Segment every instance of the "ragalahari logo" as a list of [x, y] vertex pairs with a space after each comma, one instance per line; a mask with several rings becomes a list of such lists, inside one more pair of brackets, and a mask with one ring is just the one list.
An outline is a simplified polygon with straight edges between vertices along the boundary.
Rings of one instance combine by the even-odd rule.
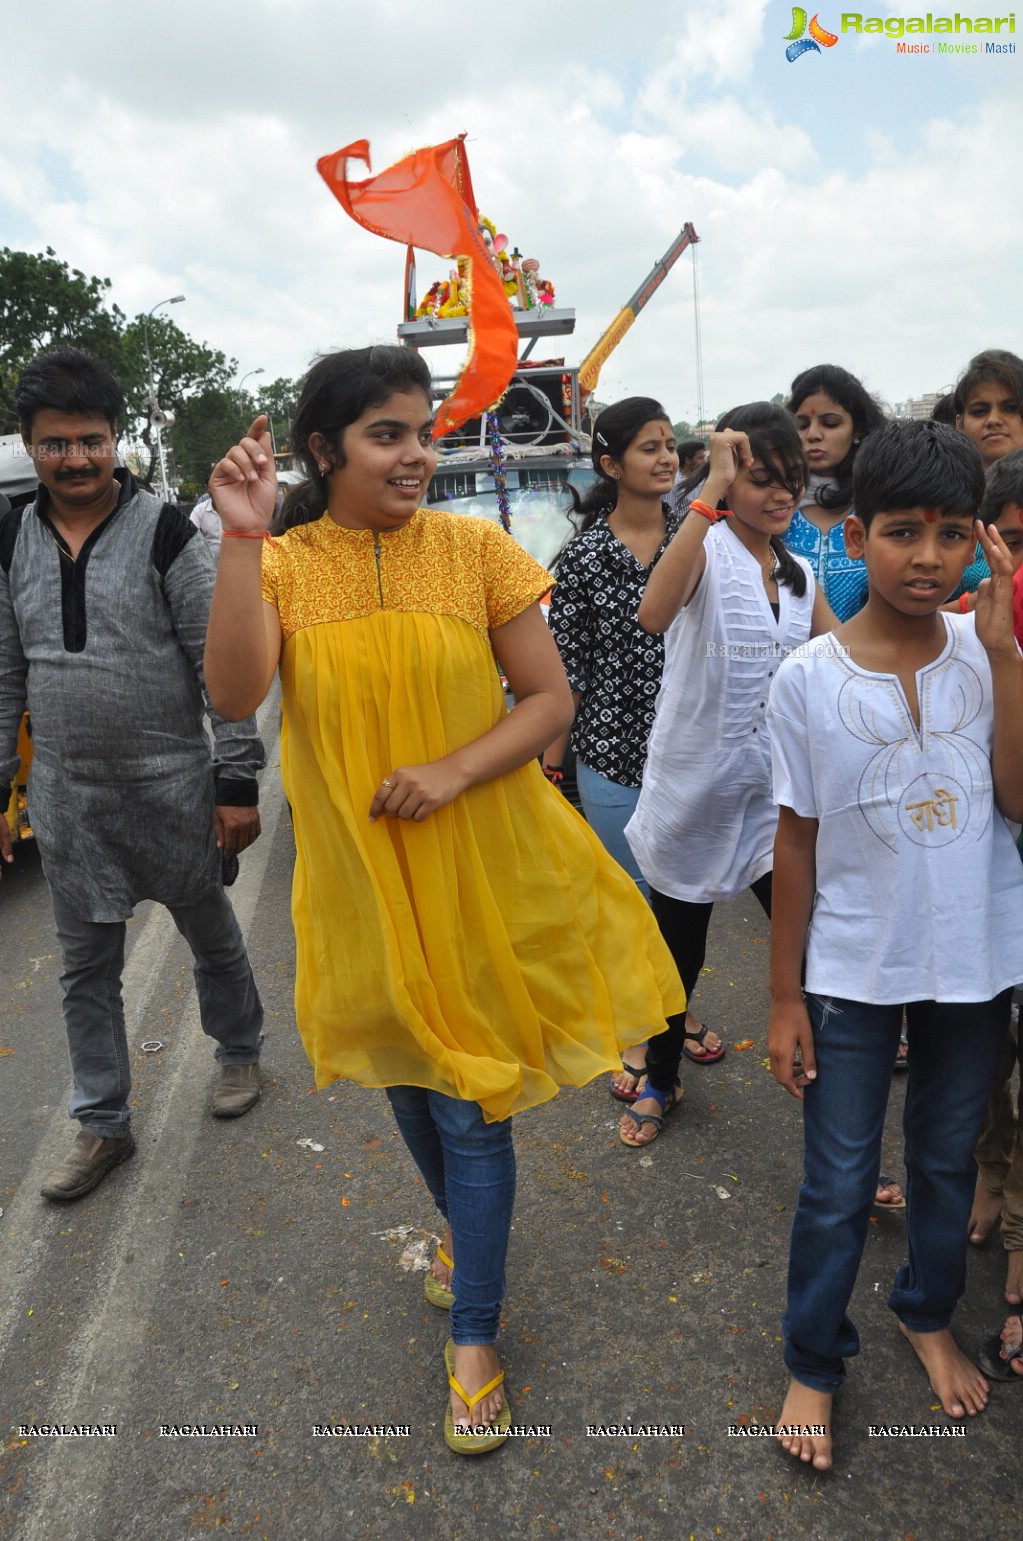
[[[807, 30], [807, 12], [802, 7], [792, 7], [792, 29], [785, 37], [789, 44], [785, 51], [787, 61], [792, 62], [809, 51], [820, 52], [822, 48], [832, 48], [838, 41], [837, 35], [830, 33], [820, 25], [817, 14], [812, 17]], [[809, 38], [803, 35], [809, 29]]]

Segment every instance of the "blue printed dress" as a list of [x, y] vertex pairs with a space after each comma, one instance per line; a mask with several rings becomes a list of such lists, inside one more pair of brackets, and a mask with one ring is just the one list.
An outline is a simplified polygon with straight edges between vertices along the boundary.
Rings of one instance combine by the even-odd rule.
[[808, 563], [832, 610], [840, 622], [846, 622], [861, 609], [866, 602], [868, 589], [866, 570], [862, 559], [851, 559], [846, 553], [844, 537], [844, 519], [838, 521], [829, 532], [824, 532], [797, 510], [784, 537], [787, 548]]

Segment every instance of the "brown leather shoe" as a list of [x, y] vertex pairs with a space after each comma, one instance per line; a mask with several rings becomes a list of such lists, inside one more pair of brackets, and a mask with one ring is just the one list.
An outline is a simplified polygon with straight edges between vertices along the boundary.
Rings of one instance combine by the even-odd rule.
[[219, 1077], [211, 1098], [211, 1113], [215, 1118], [237, 1118], [248, 1112], [260, 1098], [261, 1088], [259, 1065], [255, 1062], [242, 1064], [235, 1063], [221, 1066]]
[[136, 1148], [134, 1138], [130, 1131], [123, 1137], [117, 1139], [100, 1137], [80, 1130], [67, 1157], [49, 1172], [40, 1190], [42, 1197], [57, 1201], [70, 1201], [78, 1199], [93, 1190], [111, 1170], [134, 1154]]

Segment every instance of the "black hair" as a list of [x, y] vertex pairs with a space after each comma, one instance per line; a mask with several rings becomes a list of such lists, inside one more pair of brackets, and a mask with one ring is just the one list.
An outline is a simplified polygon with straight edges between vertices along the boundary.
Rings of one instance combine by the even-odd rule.
[[867, 530], [877, 513], [901, 511], [934, 505], [946, 516], [975, 516], [984, 494], [985, 481], [981, 457], [973, 441], [960, 431], [945, 424], [928, 421], [891, 421], [864, 441], [854, 469], [854, 510]]
[[596, 419], [591, 442], [591, 460], [596, 479], [582, 497], [570, 486], [574, 511], [573, 523], [577, 534], [583, 533], [603, 518], [609, 517], [617, 505], [618, 483], [601, 464], [603, 456], [620, 461], [645, 424], [652, 421], [672, 422], [661, 403], [651, 398], [629, 397], [605, 408]]
[[988, 471], [978, 516], [986, 526], [997, 522], [1006, 506], [1012, 504], [1023, 506], [1023, 449], [1018, 449], [998, 459]]
[[956, 416], [962, 416], [969, 397], [977, 387], [990, 380], [996, 381], [1010, 391], [1023, 411], [1023, 360], [1013, 353], [1006, 350], [992, 348], [982, 351], [973, 357], [956, 384], [953, 394]]
[[[794, 418], [789, 411], [773, 403], [761, 401], [738, 406], [725, 414], [716, 425], [715, 432], [731, 429], [747, 433], [754, 459], [760, 462], [775, 480], [797, 500], [805, 486], [808, 472], [804, 450]], [[782, 536], [774, 535], [769, 541], [776, 558], [776, 577], [778, 582], [786, 584], [798, 598], [806, 593], [806, 573], [785, 545]], [[711, 471], [709, 462], [699, 469], [692, 485], [702, 485]], [[719, 501], [718, 508], [728, 508], [727, 498]]]
[[677, 451], [681, 465], [698, 453], [707, 451], [707, 446], [704, 440], [696, 438], [690, 438], [677, 445]]
[[292, 425], [292, 448], [307, 479], [291, 489], [271, 524], [272, 533], [280, 535], [289, 528], [318, 520], [326, 511], [328, 503], [327, 475], [321, 473], [308, 443], [312, 434], [318, 433], [329, 443], [333, 458], [332, 470], [345, 464], [342, 442], [344, 430], [373, 407], [382, 405], [392, 394], [420, 391], [432, 404], [431, 376], [427, 365], [416, 351], [400, 346], [377, 345], [365, 348], [339, 351], [319, 357], [305, 375]]
[[104, 417], [114, 432], [125, 405], [123, 394], [116, 380], [105, 364], [83, 349], [71, 346], [62, 346], [37, 355], [25, 368], [15, 389], [14, 400], [19, 422], [30, 440], [36, 411], [49, 409], [68, 414]]
[[935, 402], [930, 415], [930, 420], [943, 423], [952, 426], [956, 426], [956, 410], [953, 392], [949, 392], [939, 397]]
[[821, 392], [847, 411], [853, 420], [853, 440], [845, 457], [828, 475], [835, 484], [834, 490], [821, 489], [819, 506], [827, 510], [839, 510], [847, 507], [852, 500], [852, 470], [859, 444], [866, 435], [883, 425], [886, 419], [883, 408], [856, 377], [843, 367], [831, 364], [820, 364], [803, 371], [793, 380], [787, 405], [789, 411], [796, 415], [801, 404], [810, 396]]

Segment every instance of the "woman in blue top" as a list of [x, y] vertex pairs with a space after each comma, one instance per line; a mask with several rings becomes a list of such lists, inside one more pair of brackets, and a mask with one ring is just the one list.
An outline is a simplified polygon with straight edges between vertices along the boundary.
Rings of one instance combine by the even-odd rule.
[[805, 370], [793, 380], [787, 408], [795, 416], [810, 470], [808, 488], [784, 538], [788, 548], [808, 561], [836, 616], [843, 623], [860, 610], [867, 598], [867, 582], [863, 563], [846, 556], [843, 523], [852, 508], [852, 470], [858, 446], [865, 435], [885, 422], [883, 410], [856, 377], [840, 366], [824, 364]]

